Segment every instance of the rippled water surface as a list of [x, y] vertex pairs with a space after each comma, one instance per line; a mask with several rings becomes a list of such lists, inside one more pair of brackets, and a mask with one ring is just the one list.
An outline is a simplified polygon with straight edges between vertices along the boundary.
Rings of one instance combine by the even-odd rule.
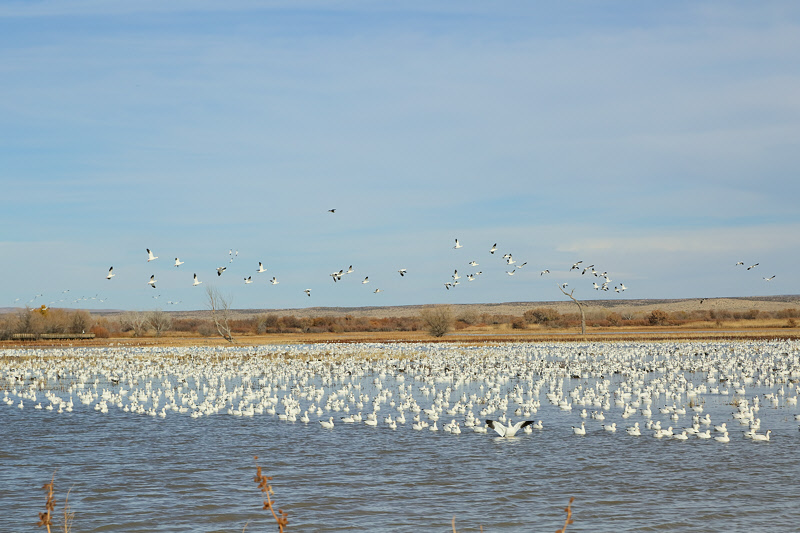
[[[800, 379], [797, 343], [545, 344], [469, 348], [452, 345], [306, 346], [299, 348], [233, 348], [223, 352], [208, 349], [8, 351], [0, 364], [0, 385], [7, 393], [0, 409], [0, 532], [32, 531], [46, 500], [40, 488], [54, 473], [59, 510], [68, 489], [75, 517], [73, 531], [243, 531], [278, 531], [256, 488], [254, 454], [272, 480], [277, 506], [289, 512], [289, 531], [450, 531], [453, 516], [460, 531], [554, 531], [563, 525], [566, 502], [574, 495], [572, 531], [796, 531], [800, 522], [800, 460], [795, 381]], [[407, 421], [392, 431], [382, 419], [397, 415], [403, 402], [429, 409], [439, 395], [442, 408], [453, 408], [465, 397], [476, 417], [524, 419], [513, 411], [534, 409], [529, 419], [542, 420], [543, 429], [504, 440], [491, 431], [481, 435], [464, 426], [465, 413], [441, 414], [437, 431], [411, 429], [413, 410], [404, 410]], [[652, 398], [652, 419], [676, 428], [692, 427], [692, 409], [674, 421], [658, 407], [702, 404], [714, 425], [726, 422], [732, 441], [656, 439], [644, 426], [648, 419], [639, 412], [623, 419], [623, 407], [614, 403], [630, 387], [633, 402], [644, 393]], [[213, 389], [220, 389], [219, 376], [232, 397], [218, 396], [219, 412], [195, 418], [167, 407], [196, 390], [196, 405]], [[268, 412], [245, 417], [228, 411], [271, 405], [267, 398], [277, 399], [277, 414], [286, 411], [281, 400], [295, 398], [301, 412], [320, 405], [324, 413], [310, 413], [311, 423], [283, 421]], [[760, 397], [761, 433], [772, 430], [768, 443], [742, 438], [747, 428], [732, 416], [742, 398], [752, 407], [754, 397]], [[96, 409], [105, 392], [128, 407], [135, 393], [148, 391], [148, 400], [137, 402], [157, 416], [126, 411], [109, 400], [107, 414]], [[379, 396], [378, 427], [340, 422], [346, 411], [371, 413]], [[45, 391], [75, 403], [72, 412], [49, 410]], [[546, 396], [558, 389], [574, 408], [564, 411]], [[593, 396], [610, 402], [610, 409], [577, 403]], [[460, 436], [440, 431], [451, 419], [460, 423]], [[583, 409], [604, 412], [604, 421], [579, 416]], [[638, 421], [643, 430], [640, 437], [629, 436], [624, 429]], [[317, 421], [334, 417], [336, 427], [325, 430]], [[85, 405], [78, 396], [97, 391], [98, 396]], [[587, 436], [572, 434], [582, 420], [586, 424]], [[601, 425], [616, 422], [617, 433], [606, 432]]]

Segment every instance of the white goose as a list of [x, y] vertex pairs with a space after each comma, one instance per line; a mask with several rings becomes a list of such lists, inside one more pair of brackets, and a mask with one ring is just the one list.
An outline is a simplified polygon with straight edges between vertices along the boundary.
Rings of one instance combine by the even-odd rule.
[[503, 425], [500, 421], [486, 420], [488, 427], [495, 430], [501, 437], [507, 437], [507, 438], [515, 436], [518, 431], [523, 428], [534, 423], [532, 420], [524, 421], [520, 421], [512, 425], [512, 422], [509, 418], [508, 426]]
[[195, 272], [194, 277], [193, 286], [196, 286], [202, 283], [202, 281], [199, 281]]
[[273, 277], [270, 281], [271, 284], [275, 285], [279, 283], [279, 281], [275, 278], [277, 277]]
[[458, 239], [455, 239], [455, 246], [452, 248], [457, 249], [464, 247], [459, 243]]
[[157, 282], [154, 275], [151, 275], [151, 277], [148, 283], [151, 287], [155, 289], [156, 287], [155, 283]]
[[184, 264], [184, 262], [179, 260], [176, 256], [174, 266], [177, 267], [178, 267], [183, 264]]
[[148, 262], [158, 259], [158, 256], [156, 256], [152, 253], [150, 249], [146, 249], [146, 250], [148, 254]]
[[585, 436], [586, 432], [585, 424], [582, 420], [580, 427], [572, 426], [573, 433], [576, 435]]
[[110, 279], [116, 275], [113, 272], [113, 267], [114, 266], [110, 267], [108, 273], [106, 277], [106, 279]]
[[333, 417], [331, 416], [328, 421], [320, 420], [319, 422], [322, 427], [328, 429], [332, 429], [334, 426]]
[[262, 262], [259, 262], [259, 267], [257, 271], [255, 272], [260, 273], [262, 273], [267, 271], [268, 270], [264, 268]]

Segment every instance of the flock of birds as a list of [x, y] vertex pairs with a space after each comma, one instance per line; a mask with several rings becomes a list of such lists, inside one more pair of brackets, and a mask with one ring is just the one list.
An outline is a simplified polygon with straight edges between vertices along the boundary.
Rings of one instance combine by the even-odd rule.
[[[582, 275], [589, 272], [595, 277], [602, 278], [602, 284], [593, 283], [593, 287], [597, 290], [609, 291], [611, 280], [607, 272], [599, 272], [591, 265], [581, 268], [582, 261], [578, 261], [567, 271], [580, 270]], [[462, 276], [456, 268], [448, 281], [443, 283], [446, 290], [450, 290], [458, 286], [463, 278], [468, 282], [474, 282], [484, 273], [480, 270], [475, 270]], [[527, 265], [527, 261], [520, 262], [515, 259], [511, 253], [506, 253], [502, 255], [506, 268], [505, 273], [509, 276], [513, 276]], [[334, 283], [340, 282], [346, 277], [355, 272], [352, 264], [346, 269], [342, 268], [329, 274]], [[148, 263], [160, 259], [150, 248], [146, 249]], [[232, 264], [239, 254], [238, 250], [230, 249], [228, 262]], [[155, 290], [158, 281], [153, 273], [146, 283]], [[215, 272], [219, 278], [228, 270], [228, 266], [218, 266]], [[261, 274], [268, 271], [260, 260], [255, 274]], [[198, 277], [198, 273], [193, 273], [193, 281], [192, 286], [197, 286], [203, 283]], [[110, 280], [116, 276], [112, 265], [107, 272], [106, 279]], [[625, 285], [621, 283], [612, 289], [618, 293], [628, 289]], [[174, 261], [174, 267], [178, 268], [186, 263], [177, 256]], [[396, 271], [400, 277], [405, 277], [408, 272], [408, 268], [400, 268]], [[478, 260], [472, 259], [466, 264], [473, 268], [479, 266]], [[455, 238], [455, 245], [451, 248], [458, 250], [465, 247]], [[489, 254], [493, 256], [498, 250], [496, 242], [489, 250]], [[254, 281], [252, 275], [248, 275], [244, 280], [244, 284], [250, 284]], [[280, 283], [275, 275], [268, 281], [273, 285]], [[312, 293], [312, 288], [307, 288], [302, 290], [309, 298]], [[365, 276], [361, 282], [364, 286], [370, 282], [369, 276]], [[551, 274], [549, 269], [540, 270], [540, 276]], [[382, 288], [375, 288], [372, 292], [376, 294], [384, 292]], [[568, 287], [567, 283], [559, 284], [562, 289]], [[329, 213], [334, 213], [336, 209], [331, 209]]]
[[[567, 273], [579, 272], [581, 276], [586, 276], [592, 281], [591, 286], [595, 291], [622, 293], [628, 289], [623, 282], [615, 284], [607, 271], [602, 271], [593, 264], [586, 264], [581, 260], [573, 263], [569, 269], [565, 269]], [[466, 274], [459, 273], [459, 269], [455, 268], [447, 281], [443, 281], [444, 288], [449, 291], [460, 285], [462, 280], [474, 283], [484, 272], [478, 269], [480, 265], [475, 257], [465, 263], [472, 269]], [[502, 257], [507, 275], [513, 276], [528, 265], [527, 261], [518, 261], [510, 252], [499, 256], [497, 242], [488, 249], [489, 256]], [[217, 277], [221, 277], [228, 271], [229, 267], [239, 256], [239, 250], [229, 249], [226, 263], [215, 268]], [[334, 283], [338, 283], [355, 272], [352, 264], [346, 269], [340, 269], [329, 274]], [[109, 298], [97, 295], [80, 297], [72, 300], [73, 305], [91, 301], [104, 302]], [[151, 274], [145, 284], [155, 290], [159, 283], [156, 274]], [[257, 267], [253, 271], [257, 278], [268, 270], [260, 260]], [[159, 259], [153, 250], [146, 248], [148, 264]], [[191, 287], [196, 287], [203, 284], [197, 272], [193, 272]], [[60, 299], [51, 301], [50, 305], [67, 302], [68, 289], [63, 291]], [[249, 273], [243, 277], [243, 284], [248, 285], [255, 283], [254, 275]], [[112, 265], [105, 276], [106, 280], [113, 280], [117, 275]], [[182, 268], [186, 262], [175, 256], [173, 266], [177, 268]], [[399, 276], [405, 278], [409, 271], [406, 267], [395, 270]], [[452, 249], [460, 250], [466, 247], [456, 238]], [[272, 286], [280, 283], [276, 275], [267, 280]], [[569, 283], [561, 281], [558, 286], [565, 294]], [[38, 293], [26, 302], [30, 305], [43, 295], [42, 294]], [[551, 275], [551, 270], [546, 268], [538, 272], [540, 276]], [[753, 270], [760, 264], [756, 262], [744, 268], [747, 272]], [[312, 297], [312, 288], [306, 288], [301, 291], [308, 297]], [[370, 283], [370, 277], [366, 275], [360, 283], [365, 285]], [[382, 288], [378, 287], [371, 291], [375, 294], [385, 292]], [[767, 282], [774, 280], [776, 275], [762, 278]], [[177, 305], [183, 302], [169, 300], [166, 304]], [[744, 261], [736, 261], [735, 267], [745, 266]], [[159, 299], [161, 294], [152, 294], [153, 299]], [[18, 297], [14, 302], [15, 305], [23, 299]], [[336, 209], [329, 209], [328, 213], [336, 213]]]
[[594, 343], [565, 343], [465, 347], [447, 344], [322, 344], [300, 347], [149, 348], [143, 347], [6, 350], [0, 365], [0, 381], [4, 404], [22, 411], [68, 413], [78, 411], [159, 417], [262, 416], [284, 423], [314, 424], [325, 430], [357, 425], [453, 434], [493, 432], [506, 439], [539, 431], [555, 431], [584, 437], [617, 434], [643, 436], [681, 441], [692, 438], [726, 443], [739, 427], [740, 438], [768, 442], [777, 432], [786, 436], [784, 419], [800, 420], [797, 404], [800, 387], [800, 343], [793, 341], [747, 343], [641, 343], [626, 345]]

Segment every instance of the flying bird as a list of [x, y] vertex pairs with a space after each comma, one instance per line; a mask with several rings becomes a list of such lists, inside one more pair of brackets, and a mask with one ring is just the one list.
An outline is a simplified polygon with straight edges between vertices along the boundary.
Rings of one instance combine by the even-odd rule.
[[216, 269], [218, 276], [221, 276], [223, 272], [228, 268], [226, 267], [219, 267]]
[[331, 273], [330, 275], [333, 279], [334, 282], [341, 280], [343, 274], [343, 270], [339, 270], [341, 271]]
[[373, 292], [376, 294], [382, 292], [383, 292], [383, 290], [379, 288], [376, 288]]
[[146, 250], [148, 254], [148, 262], [152, 261], [158, 258], [158, 257], [153, 254], [149, 248]]
[[495, 243], [490, 250], [490, 253], [493, 254], [494, 254], [497, 249], [497, 244]]
[[346, 274], [350, 274], [354, 272], [353, 266], [351, 264], [348, 269], [345, 273]]
[[774, 274], [773, 276], [769, 277], [764, 277], [763, 279], [766, 281], [770, 281], [776, 277]]
[[509, 276], [513, 276], [515, 274], [515, 270], [511, 270], [513, 271], [506, 271], [506, 272]]
[[403, 268], [402, 268], [398, 270], [398, 273], [403, 277], [407, 271], [407, 269]]
[[464, 247], [459, 243], [458, 239], [455, 239], [455, 246], [452, 248], [457, 249]]
[[179, 267], [181, 265], [185, 263], [181, 261], [176, 256], [175, 261], [174, 267]]
[[309, 298], [311, 295], [311, 289], [306, 289], [302, 292], [305, 292]]
[[195, 272], [194, 277], [193, 286], [196, 286], [202, 283], [202, 281], [199, 281]]
[[365, 284], [369, 283], [369, 281], [368, 277], [369, 276], [365, 277], [363, 281], [360, 283]]
[[335, 213], [336, 209], [335, 208], [333, 209], [329, 209], [328, 212], [333, 213]]
[[759, 265], [759, 263], [756, 263], [748, 267], [747, 268], [746, 270], [750, 270]]
[[257, 271], [257, 273], [262, 273], [267, 271], [268, 270], [264, 268], [262, 263], [260, 261], [259, 263], [259, 267]]
[[252, 276], [248, 276], [250, 277], [244, 278], [244, 280], [245, 284], [249, 284], [252, 283]]
[[540, 272], [540, 276], [546, 274], [550, 273], [549, 269], [546, 269]]
[[576, 270], [580, 269], [579, 265], [584, 261], [579, 261], [575, 263], [574, 263], [571, 268], [570, 271], [572, 270]]
[[456, 280], [460, 279], [461, 276], [459, 275], [458, 274], [457, 270], [455, 270], [453, 275], [452, 276], [453, 279]]
[[744, 264], [744, 262], [743, 261], [739, 261], [734, 265], [737, 266], [741, 266], [739, 265], [743, 266]]
[[149, 281], [147, 283], [155, 289], [156, 287], [156, 285], [155, 284], [157, 280], [156, 280], [154, 275], [151, 275], [151, 277]]
[[272, 283], [274, 285], [278, 284], [280, 282], [275, 278], [277, 277], [273, 277], [270, 281], [270, 283]]
[[532, 420], [520, 421], [513, 425], [509, 418], [509, 425], [505, 426], [502, 422], [490, 420], [486, 419], [486, 423], [490, 428], [494, 430], [502, 437], [509, 438], [515, 436], [518, 431], [523, 428], [534, 423]]
[[478, 263], [477, 262], [473, 260], [474, 261], [469, 262], [469, 266], [478, 266]]
[[106, 277], [106, 279], [110, 279], [116, 275], [113, 272], [113, 267], [114, 266], [110, 267], [108, 273]]

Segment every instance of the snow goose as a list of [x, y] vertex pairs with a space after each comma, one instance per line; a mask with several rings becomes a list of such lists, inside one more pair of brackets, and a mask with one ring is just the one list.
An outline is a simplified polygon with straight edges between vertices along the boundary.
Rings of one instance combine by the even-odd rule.
[[275, 285], [279, 283], [279, 281], [275, 278], [277, 277], [273, 277], [270, 281], [271, 284]]
[[730, 442], [729, 434], [725, 431], [722, 436], [713, 437], [715, 438], [713, 439], [719, 442], [726, 443]]
[[244, 278], [244, 283], [246, 284], [250, 284], [254, 281], [252, 281], [252, 276], [248, 276], [250, 277]]
[[262, 273], [267, 271], [268, 270], [264, 268], [262, 262], [259, 262], [259, 267], [256, 272], [258, 273]]
[[148, 282], [148, 283], [151, 287], [155, 289], [156, 287], [155, 283], [157, 282], [154, 275], [151, 275], [150, 279]]
[[402, 268], [398, 270], [398, 274], [399, 273], [401, 277], [403, 277], [407, 271], [407, 270], [408, 269]]
[[328, 421], [320, 420], [319, 422], [322, 427], [328, 429], [332, 429], [334, 426], [333, 417], [331, 416]]
[[464, 247], [459, 243], [458, 239], [455, 239], [455, 246], [452, 248], [457, 249]]
[[308, 297], [312, 296], [311, 295], [311, 289], [305, 289], [303, 292], [307, 294]]
[[572, 426], [573, 433], [576, 435], [585, 436], [586, 432], [585, 424], [582, 420], [580, 427]]
[[508, 421], [508, 426], [503, 425], [501, 422], [486, 419], [486, 423], [489, 428], [493, 429], [502, 437], [506, 437], [506, 438], [515, 436], [518, 431], [523, 428], [534, 423], [532, 420], [520, 421], [513, 425], [511, 420]]
[[758, 434], [756, 433], [752, 435], [752, 440], [757, 441], [769, 441], [770, 439], [771, 430], [767, 430], [765, 434]]
[[497, 244], [495, 243], [490, 250], [490, 253], [493, 254], [494, 254], [497, 249]]
[[149, 248], [146, 249], [146, 250], [148, 254], [148, 262], [158, 259], [158, 256], [155, 256]]
[[195, 272], [194, 277], [193, 286], [196, 286], [202, 283], [202, 281], [199, 281]]
[[110, 267], [108, 273], [106, 277], [106, 279], [110, 279], [116, 275], [113, 272], [113, 267], [114, 266]]
[[228, 268], [226, 267], [219, 267], [216, 269], [218, 276], [221, 276], [223, 272]]
[[185, 263], [182, 261], [181, 262], [177, 256], [175, 259], [175, 260], [174, 266], [177, 267]]

